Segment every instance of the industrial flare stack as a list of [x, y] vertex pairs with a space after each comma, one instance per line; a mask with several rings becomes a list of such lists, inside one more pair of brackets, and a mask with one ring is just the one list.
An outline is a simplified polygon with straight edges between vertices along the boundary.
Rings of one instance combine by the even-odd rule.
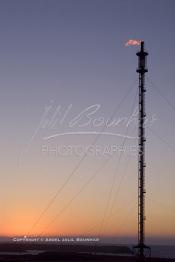
[[146, 116], [145, 109], [145, 94], [146, 90], [145, 85], [145, 73], [148, 72], [146, 62], [146, 58], [148, 54], [144, 49], [144, 43], [145, 42], [141, 41], [141, 46], [140, 51], [135, 54], [138, 56], [138, 66], [137, 70], [136, 70], [139, 75], [139, 116], [138, 135], [139, 139], [138, 144], [139, 148], [138, 157], [138, 245], [133, 249], [137, 250], [137, 254], [139, 259], [143, 261], [146, 255], [147, 251], [148, 251], [150, 255], [150, 248], [145, 245], [145, 192], [146, 194], [145, 187], [145, 144], [146, 140], [145, 135], [145, 120]]

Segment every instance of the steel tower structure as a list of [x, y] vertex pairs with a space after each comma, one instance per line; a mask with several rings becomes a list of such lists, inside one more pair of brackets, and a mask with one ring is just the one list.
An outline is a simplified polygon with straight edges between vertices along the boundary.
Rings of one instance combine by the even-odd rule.
[[145, 245], [145, 192], [146, 194], [145, 187], [145, 144], [146, 140], [145, 135], [145, 119], [146, 115], [145, 110], [145, 94], [146, 90], [145, 85], [145, 73], [148, 72], [146, 62], [146, 58], [148, 54], [144, 49], [144, 43], [145, 42], [141, 41], [141, 46], [140, 51], [135, 54], [138, 56], [138, 67], [136, 71], [139, 75], [139, 116], [138, 123], [139, 121], [138, 131], [138, 135], [139, 139], [138, 144], [139, 148], [138, 157], [138, 245], [133, 249], [137, 249], [137, 254], [140, 260], [144, 260], [146, 254], [145, 250], [149, 250], [150, 253], [150, 248]]

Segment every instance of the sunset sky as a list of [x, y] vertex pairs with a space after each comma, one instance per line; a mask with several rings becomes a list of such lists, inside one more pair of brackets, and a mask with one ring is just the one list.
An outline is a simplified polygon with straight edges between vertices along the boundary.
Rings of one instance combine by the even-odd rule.
[[[0, 152], [0, 215], [0, 236], [35, 235], [67, 235], [110, 236], [120, 239], [137, 238], [137, 115], [138, 91], [137, 57], [136, 53], [140, 47], [124, 47], [128, 39], [145, 40], [145, 49], [149, 52], [148, 61], [148, 72], [146, 78], [146, 110], [147, 114], [146, 133], [146, 231], [148, 242], [155, 243], [175, 243], [175, 189], [175, 142], [174, 138], [175, 126], [175, 62], [174, 55], [175, 37], [174, 28], [175, 20], [174, 16], [175, 4], [174, 0], [38, 0], [0, 0], [0, 116], [1, 121]], [[88, 155], [84, 154], [89, 146]]]

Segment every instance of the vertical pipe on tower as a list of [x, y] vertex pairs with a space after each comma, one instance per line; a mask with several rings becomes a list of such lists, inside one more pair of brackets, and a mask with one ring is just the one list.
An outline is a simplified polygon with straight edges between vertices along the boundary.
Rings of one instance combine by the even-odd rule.
[[139, 52], [137, 52], [138, 60], [138, 66], [137, 70], [136, 70], [139, 75], [139, 117], [138, 122], [139, 120], [138, 133], [139, 139], [138, 143], [139, 147], [138, 158], [138, 252], [139, 258], [143, 260], [145, 255], [144, 256], [145, 242], [145, 189], [145, 140], [146, 142], [145, 133], [145, 119], [146, 115], [145, 110], [145, 91], [146, 93], [145, 84], [145, 73], [148, 72], [146, 65], [146, 57], [148, 54], [144, 49], [144, 43], [142, 40], [141, 44], [141, 48]]

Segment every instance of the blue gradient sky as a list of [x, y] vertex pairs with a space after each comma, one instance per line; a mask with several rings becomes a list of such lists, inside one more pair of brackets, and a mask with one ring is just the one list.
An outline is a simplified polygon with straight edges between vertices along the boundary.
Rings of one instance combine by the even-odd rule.
[[[48, 1], [44, 0], [0, 0], [0, 87], [1, 93], [0, 97], [1, 133], [0, 139], [1, 149], [1, 208], [0, 235], [26, 234], [49, 200], [70, 173], [81, 157], [70, 155], [66, 157], [49, 157], [42, 154], [43, 137], [62, 132], [87, 131], [100, 131], [101, 129], [92, 126], [68, 128], [69, 121], [84, 109], [95, 104], [100, 104], [101, 108], [94, 117], [110, 117], [117, 105], [128, 90], [133, 89], [115, 115], [116, 119], [123, 117], [129, 117], [133, 103], [137, 88], [137, 76], [136, 72], [137, 62], [136, 52], [138, 47], [124, 47], [125, 42], [129, 39], [140, 39], [145, 41], [146, 48], [149, 53], [148, 59], [149, 77], [158, 87], [161, 93], [173, 104], [175, 95], [175, 71], [174, 48], [175, 39], [174, 28], [174, 16], [175, 2], [171, 0], [164, 1], [122, 0], [52, 0]], [[174, 172], [174, 142], [175, 118], [174, 111], [158, 93], [151, 83], [147, 81], [147, 110], [148, 120], [154, 113], [157, 119], [151, 128], [168, 143], [166, 144], [147, 129], [147, 204], [147, 230], [149, 238], [171, 239], [175, 240], [174, 219], [174, 185], [175, 181]], [[109, 194], [113, 176], [119, 153], [94, 181], [83, 192], [72, 205], [51, 227], [47, 234], [87, 234], [89, 229], [91, 234], [99, 234], [94, 229], [103, 216], [105, 208], [105, 202]], [[137, 228], [136, 198], [137, 194], [137, 156], [128, 157], [124, 153], [116, 175], [116, 189], [119, 184], [127, 167], [126, 174], [121, 185], [116, 204], [117, 219], [115, 216], [104, 226], [103, 235], [135, 236]], [[56, 214], [58, 209], [72, 197], [95, 170], [99, 168], [107, 157], [103, 156], [94, 157], [90, 156], [85, 160], [63, 192], [48, 211], [46, 215], [33, 233], [45, 232], [45, 226]], [[28, 147], [30, 141], [39, 123], [45, 107], [52, 103], [52, 115], [59, 104], [63, 113], [71, 103], [73, 107], [63, 125], [57, 125], [56, 130], [47, 128], [39, 130]], [[56, 138], [46, 144], [73, 145], [90, 145], [94, 139], [95, 135], [84, 135], [80, 136], [67, 136]], [[103, 146], [118, 144], [122, 144], [122, 139], [109, 136], [101, 136], [97, 144]], [[129, 215], [130, 219], [120, 229], [120, 225], [130, 208], [128, 203], [132, 198], [135, 205]], [[109, 129], [112, 132], [126, 133], [126, 125], [120, 125], [115, 129]], [[130, 135], [137, 135], [133, 125], [128, 131]], [[137, 143], [127, 140], [126, 145]], [[121, 205], [122, 209], [118, 214], [117, 210]], [[77, 216], [82, 223], [77, 223]], [[86, 212], [83, 208], [87, 205]]]

